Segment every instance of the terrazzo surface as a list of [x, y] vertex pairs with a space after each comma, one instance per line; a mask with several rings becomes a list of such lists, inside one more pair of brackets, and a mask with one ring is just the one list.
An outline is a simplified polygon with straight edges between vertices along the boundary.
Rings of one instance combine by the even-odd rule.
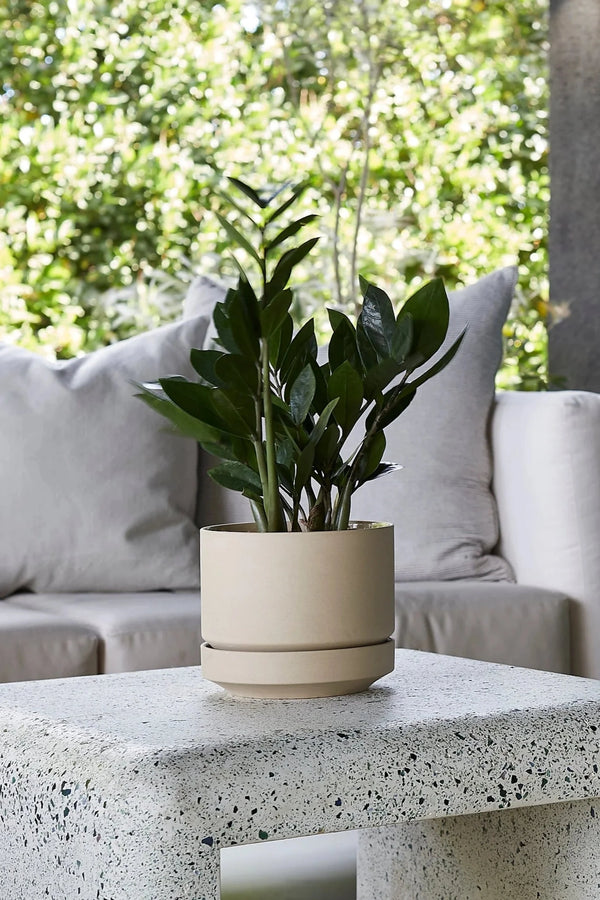
[[305, 701], [235, 700], [202, 678], [198, 667], [0, 686], [0, 765], [3, 777], [0, 799], [0, 889], [5, 900], [31, 900], [38, 897], [119, 900], [214, 900], [218, 895], [218, 848], [279, 838], [600, 796], [600, 682], [409, 651], [398, 651], [395, 671], [362, 695]]
[[600, 896], [599, 817], [600, 807], [596, 799], [413, 822], [381, 829], [370, 829], [359, 833], [357, 900], [597, 900]]

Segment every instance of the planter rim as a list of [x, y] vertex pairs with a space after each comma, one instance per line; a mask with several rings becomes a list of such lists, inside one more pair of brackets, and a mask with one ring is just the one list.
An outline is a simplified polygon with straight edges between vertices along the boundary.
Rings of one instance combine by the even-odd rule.
[[239, 533], [275, 536], [293, 535], [297, 536], [304, 535], [318, 535], [345, 534], [364, 531], [393, 528], [393, 523], [387, 522], [363, 520], [350, 521], [348, 529], [340, 530], [321, 531], [279, 532], [259, 532], [255, 522], [239, 523], [228, 523], [208, 526], [204, 526], [199, 530], [203, 532], [230, 533]]

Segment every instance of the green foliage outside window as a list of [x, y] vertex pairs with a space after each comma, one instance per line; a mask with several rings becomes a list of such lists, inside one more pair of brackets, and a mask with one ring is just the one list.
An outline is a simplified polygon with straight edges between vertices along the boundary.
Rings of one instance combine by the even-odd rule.
[[9, 0], [0, 10], [0, 337], [60, 358], [77, 354], [178, 316], [186, 286], [195, 271], [234, 278], [223, 234], [214, 215], [219, 172], [256, 182], [312, 179], [305, 208], [321, 212], [319, 249], [305, 265], [294, 311], [297, 319], [320, 310], [326, 300], [353, 311], [358, 270], [399, 297], [436, 275], [450, 287], [470, 282], [501, 265], [519, 262], [521, 292], [506, 329], [507, 357], [499, 383], [533, 390], [544, 385], [546, 374], [544, 321], [547, 311], [547, 55], [546, 0], [272, 0], [216, 4], [205, 0], [40, 0]]

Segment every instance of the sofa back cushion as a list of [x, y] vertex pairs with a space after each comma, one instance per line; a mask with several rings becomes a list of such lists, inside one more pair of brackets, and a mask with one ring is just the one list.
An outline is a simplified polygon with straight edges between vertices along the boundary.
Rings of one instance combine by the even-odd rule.
[[188, 360], [190, 347], [203, 345], [208, 318], [198, 317], [128, 339], [77, 359], [53, 362], [20, 348], [0, 344], [0, 597], [24, 589], [41, 592], [153, 590], [197, 587], [199, 583], [198, 538], [194, 520], [197, 493], [196, 444], [173, 433], [166, 421], [135, 397], [134, 381], [151, 381], [168, 374], [194, 375]]

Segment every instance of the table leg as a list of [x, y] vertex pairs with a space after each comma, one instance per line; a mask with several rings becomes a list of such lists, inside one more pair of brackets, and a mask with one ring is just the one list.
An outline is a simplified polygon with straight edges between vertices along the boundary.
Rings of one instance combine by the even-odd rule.
[[198, 882], [193, 891], [189, 895], [189, 900], [220, 900], [221, 896], [220, 887], [220, 853], [217, 851], [210, 854], [203, 855], [202, 860], [202, 867], [197, 871], [198, 878]]
[[597, 900], [600, 895], [600, 799], [582, 801], [415, 822], [398, 826], [362, 831], [359, 837], [357, 891], [357, 900], [537, 900], [541, 897], [553, 900]]
[[200, 853], [193, 866], [187, 861], [179, 865], [177, 860], [155, 854], [147, 858], [145, 871], [136, 863], [111, 873], [115, 879], [106, 879], [110, 889], [106, 895], [119, 900], [176, 900], [220, 900], [220, 854], [218, 850]]

